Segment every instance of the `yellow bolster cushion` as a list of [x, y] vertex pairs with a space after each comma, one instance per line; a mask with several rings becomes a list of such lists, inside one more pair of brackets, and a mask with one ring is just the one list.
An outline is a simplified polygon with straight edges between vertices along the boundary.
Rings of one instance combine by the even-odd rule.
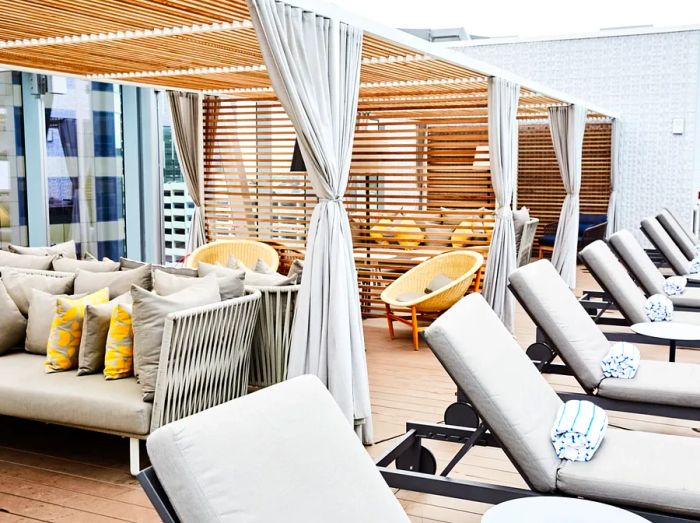
[[398, 241], [399, 245], [405, 248], [411, 248], [418, 247], [425, 238], [425, 234], [421, 228], [417, 226], [416, 222], [411, 219], [403, 219], [393, 226], [394, 235], [394, 239]]
[[47, 359], [45, 363], [45, 369], [47, 373], [65, 371], [78, 366], [78, 355], [81, 339], [84, 314], [87, 305], [99, 305], [109, 302], [109, 290], [105, 288], [91, 294], [77, 299], [63, 298], [57, 298], [55, 315], [52, 322], [47, 347]]
[[391, 229], [392, 221], [387, 218], [382, 219], [375, 225], [370, 228], [370, 238], [374, 240], [378, 243], [382, 245], [388, 245], [391, 234]]
[[453, 232], [451, 236], [451, 242], [453, 247], [456, 248], [466, 247], [470, 241], [474, 239], [478, 236], [478, 232], [473, 227], [482, 225], [478, 222], [468, 221], [462, 221], [459, 225]]
[[105, 351], [104, 377], [108, 380], [113, 380], [132, 376], [134, 371], [133, 366], [133, 340], [132, 317], [132, 309], [130, 305], [124, 304], [117, 304], [112, 313]]

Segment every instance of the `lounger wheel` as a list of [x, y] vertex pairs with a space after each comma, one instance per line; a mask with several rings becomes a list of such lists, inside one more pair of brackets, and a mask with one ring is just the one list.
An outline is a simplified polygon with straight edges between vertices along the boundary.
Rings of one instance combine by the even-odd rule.
[[446, 408], [444, 418], [446, 424], [449, 425], [472, 428], [477, 428], [480, 423], [480, 418], [470, 403], [462, 401], [457, 401]]
[[545, 343], [536, 342], [529, 346], [526, 352], [527, 355], [540, 371], [547, 363], [548, 365], [554, 358], [552, 351]]
[[401, 470], [424, 473], [425, 474], [435, 474], [437, 467], [436, 459], [430, 450], [419, 444], [399, 456], [396, 460], [396, 465], [397, 469]]

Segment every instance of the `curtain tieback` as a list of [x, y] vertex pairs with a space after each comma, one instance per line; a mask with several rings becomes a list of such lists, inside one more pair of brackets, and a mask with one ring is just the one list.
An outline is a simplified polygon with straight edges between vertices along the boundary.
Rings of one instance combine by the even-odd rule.
[[508, 218], [512, 217], [512, 209], [508, 206], [502, 206], [495, 210], [496, 217], [501, 218]]
[[333, 198], [319, 198], [320, 203], [321, 202], [328, 203], [334, 202], [332, 203], [343, 203], [343, 198], [341, 197], [337, 197]]

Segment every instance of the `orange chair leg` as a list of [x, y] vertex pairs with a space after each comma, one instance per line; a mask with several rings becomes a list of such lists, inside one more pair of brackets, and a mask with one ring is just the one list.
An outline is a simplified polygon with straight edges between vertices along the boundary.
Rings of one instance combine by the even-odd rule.
[[412, 323], [412, 329], [414, 349], [415, 351], [419, 351], [418, 326], [417, 315], [415, 307], [411, 307]]
[[392, 317], [391, 308], [389, 304], [385, 304], [386, 312], [387, 316], [387, 320], [390, 337], [392, 339], [394, 339], [394, 334], [393, 321]]

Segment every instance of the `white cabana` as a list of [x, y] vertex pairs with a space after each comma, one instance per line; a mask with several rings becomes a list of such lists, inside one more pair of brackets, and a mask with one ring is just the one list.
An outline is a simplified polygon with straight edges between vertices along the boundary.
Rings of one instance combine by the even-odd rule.
[[620, 222], [619, 209], [620, 203], [618, 193], [619, 187], [619, 183], [621, 140], [621, 123], [618, 119], [614, 119], [612, 125], [611, 154], [611, 176], [610, 181], [611, 189], [609, 199], [607, 218], [608, 222], [606, 233], [606, 237], [608, 237], [616, 232], [620, 229]]

